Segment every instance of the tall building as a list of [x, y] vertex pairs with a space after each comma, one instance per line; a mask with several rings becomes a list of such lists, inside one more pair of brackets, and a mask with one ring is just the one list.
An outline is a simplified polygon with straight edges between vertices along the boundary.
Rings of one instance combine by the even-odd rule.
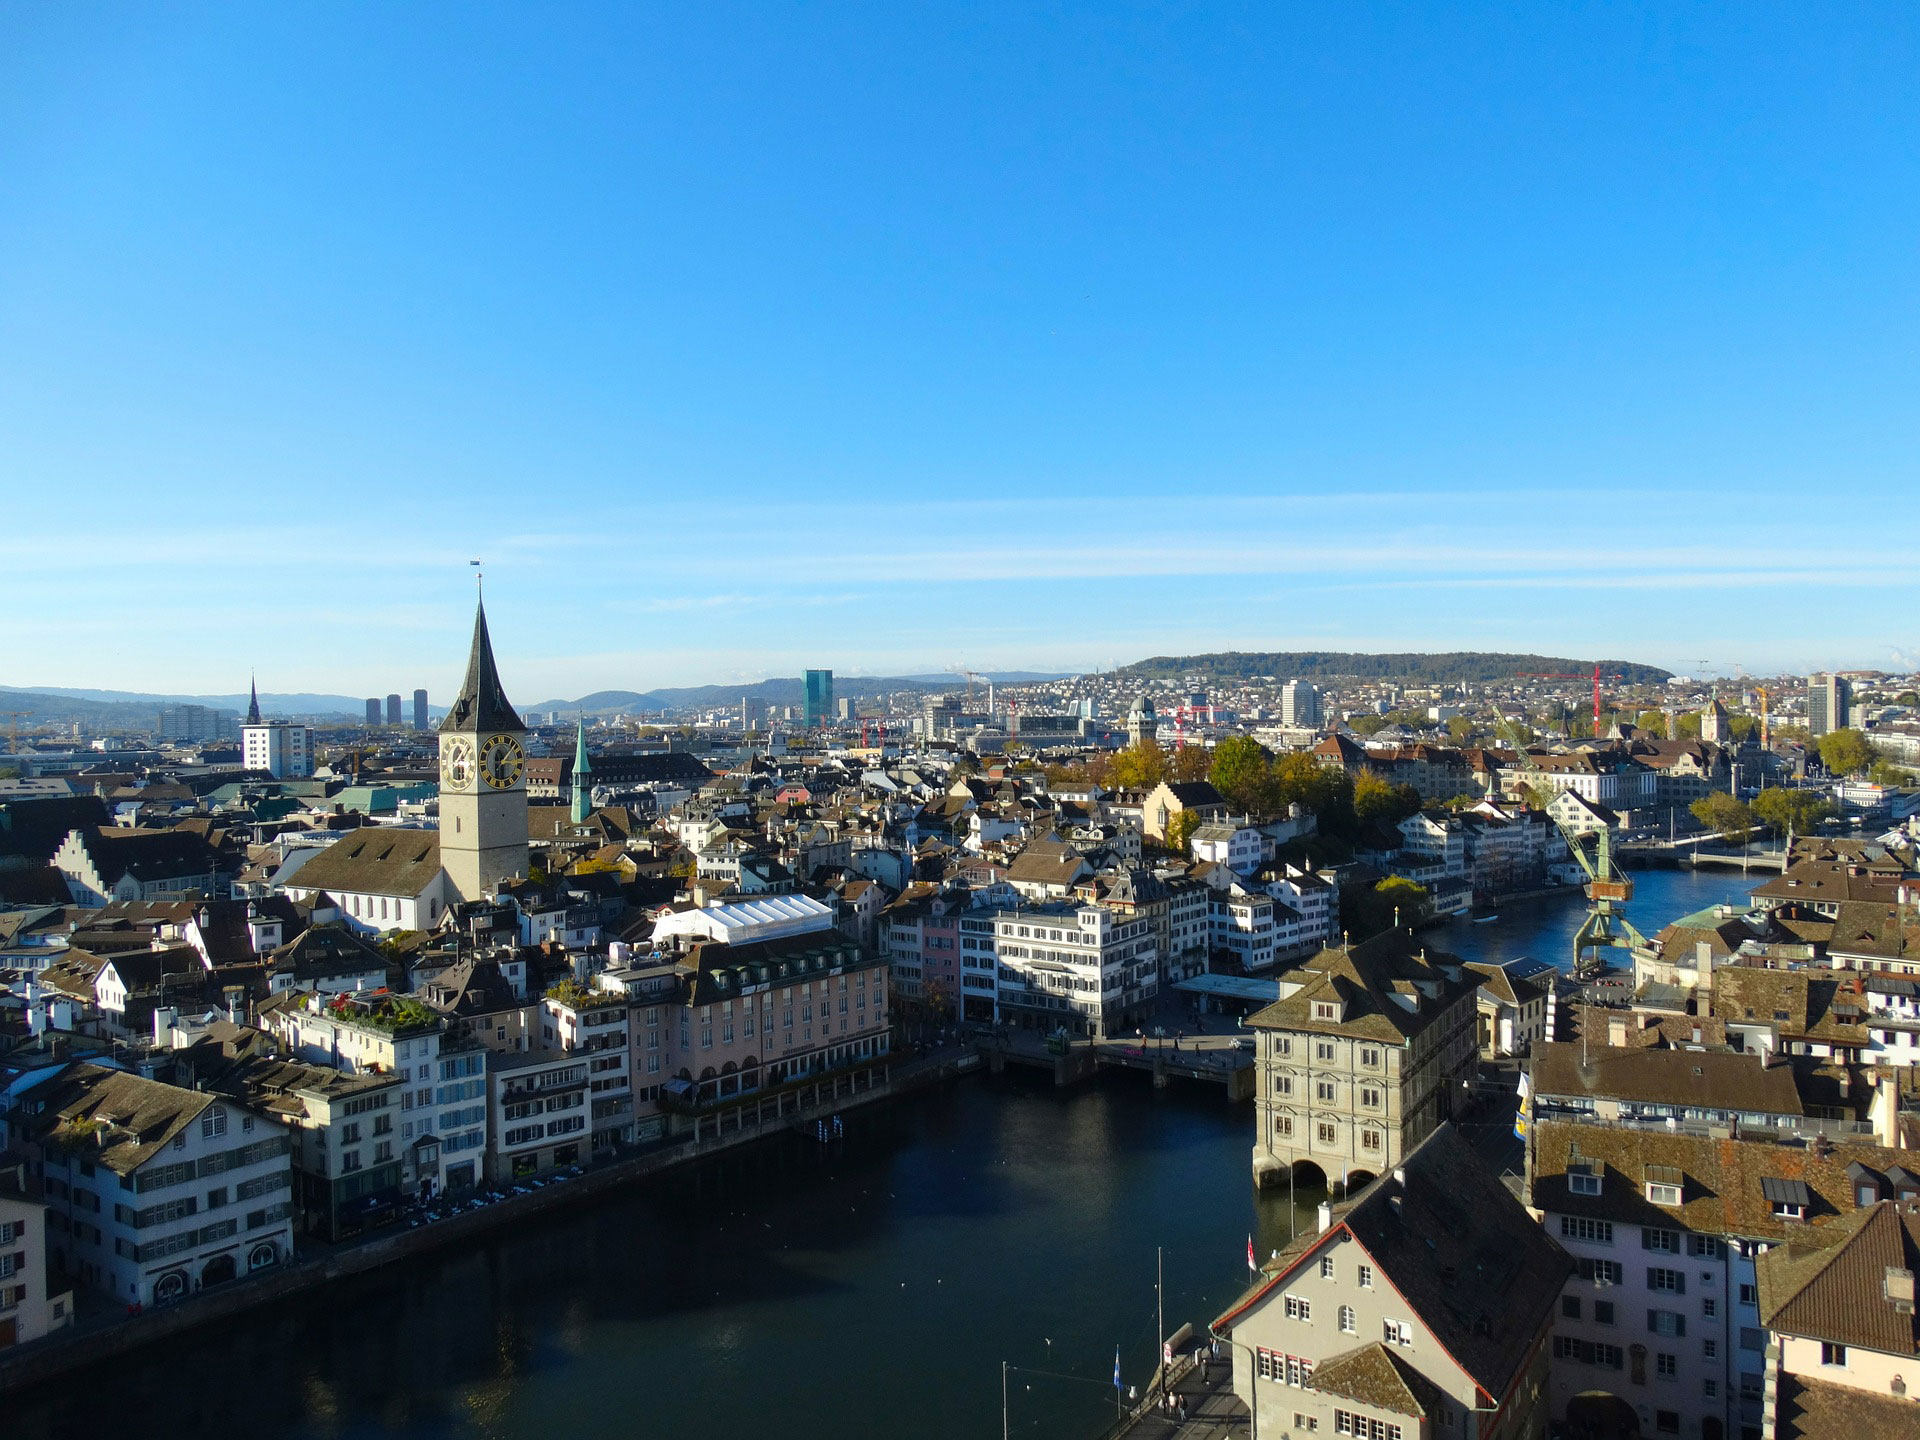
[[268, 773], [274, 778], [306, 778], [312, 775], [314, 752], [310, 727], [282, 722], [264, 722], [259, 707], [256, 683], [250, 688], [250, 702], [245, 723], [241, 726], [242, 760], [245, 770]]
[[804, 676], [805, 694], [803, 721], [805, 727], [811, 729], [826, 725], [831, 719], [834, 704], [833, 683], [833, 671], [824, 669], [807, 669]]
[[1127, 717], [1127, 730], [1130, 745], [1137, 746], [1157, 741], [1158, 718], [1151, 696], [1142, 695], [1132, 704]]
[[430, 728], [428, 693], [426, 689], [416, 689], [412, 694], [413, 730], [423, 732]]
[[1282, 690], [1282, 725], [1289, 727], [1316, 729], [1322, 724], [1322, 718], [1319, 693], [1314, 685], [1306, 680], [1296, 679], [1286, 683]]
[[159, 709], [157, 730], [161, 739], [173, 741], [199, 741], [231, 738], [238, 718], [238, 712], [192, 704], [177, 704]]
[[365, 725], [370, 728], [378, 728], [382, 722], [381, 704], [378, 698], [370, 697], [365, 700]]
[[1851, 685], [1839, 674], [1819, 674], [1810, 677], [1808, 685], [1809, 730], [1816, 737], [1847, 727], [1851, 708]]
[[402, 723], [402, 697], [396, 693], [390, 693], [385, 700], [385, 723], [391, 727], [399, 727]]
[[1716, 696], [1701, 713], [1700, 737], [1702, 741], [1715, 744], [1728, 744], [1730, 739], [1730, 716], [1722, 703]]
[[492, 893], [500, 881], [525, 877], [528, 867], [529, 840], [525, 767], [525, 726], [505, 695], [497, 673], [483, 606], [478, 606], [466, 678], [440, 729], [440, 859], [447, 879], [462, 900], [474, 901]]

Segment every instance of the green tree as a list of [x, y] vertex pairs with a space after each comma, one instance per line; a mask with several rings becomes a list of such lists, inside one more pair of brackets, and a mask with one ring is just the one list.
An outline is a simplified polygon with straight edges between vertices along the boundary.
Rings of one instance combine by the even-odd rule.
[[1201, 825], [1201, 817], [1196, 810], [1184, 810], [1169, 818], [1165, 834], [1165, 843], [1168, 850], [1183, 856], [1189, 854], [1193, 832]]
[[1762, 790], [1752, 802], [1752, 811], [1758, 819], [1780, 834], [1790, 830], [1797, 834], [1804, 834], [1815, 828], [1819, 822], [1833, 814], [1833, 807], [1814, 791], [1769, 787]]
[[1431, 915], [1431, 899], [1425, 887], [1402, 877], [1390, 877], [1371, 887], [1341, 886], [1341, 924], [1349, 942], [1361, 941], [1399, 924], [1408, 927], [1419, 925]]
[[1208, 778], [1219, 792], [1232, 805], [1244, 811], [1265, 813], [1274, 807], [1277, 790], [1272, 759], [1268, 751], [1249, 736], [1234, 736], [1221, 741], [1214, 749]]
[[1691, 812], [1704, 826], [1717, 832], [1730, 844], [1744, 844], [1750, 836], [1755, 817], [1749, 806], [1732, 795], [1724, 792], [1714, 792], [1693, 803], [1690, 807]]
[[1823, 764], [1833, 775], [1856, 775], [1866, 770], [1875, 758], [1874, 748], [1861, 731], [1851, 728], [1834, 730], [1819, 739], [1819, 753]]
[[1756, 717], [1746, 714], [1730, 714], [1728, 729], [1733, 741], [1743, 743], [1750, 737], [1754, 736], [1758, 729], [1758, 721]]
[[1386, 727], [1387, 723], [1386, 717], [1376, 714], [1362, 714], [1351, 718], [1347, 723], [1349, 728], [1356, 734], [1364, 738], [1373, 736]]
[[1473, 735], [1477, 727], [1475, 720], [1463, 715], [1456, 715], [1447, 720], [1447, 729], [1451, 737], [1457, 742], [1464, 742]]
[[1681, 739], [1696, 740], [1700, 738], [1702, 725], [1700, 712], [1688, 711], [1679, 714], [1676, 719], [1676, 736]]
[[1645, 709], [1638, 714], [1633, 722], [1638, 729], [1651, 732], [1663, 738], [1667, 732], [1667, 718], [1664, 712], [1656, 709]]
[[1894, 703], [1901, 706], [1911, 708], [1920, 707], [1920, 693], [1912, 690], [1905, 690], [1895, 697]]

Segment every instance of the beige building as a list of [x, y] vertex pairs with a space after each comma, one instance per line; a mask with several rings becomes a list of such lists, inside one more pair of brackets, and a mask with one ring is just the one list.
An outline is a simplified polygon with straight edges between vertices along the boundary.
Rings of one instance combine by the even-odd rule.
[[1265, 1267], [1254, 1285], [1211, 1329], [1230, 1345], [1235, 1393], [1254, 1411], [1252, 1434], [1265, 1437], [1319, 1434], [1381, 1440], [1502, 1440], [1545, 1436], [1548, 1338], [1556, 1304], [1573, 1264], [1451, 1126], [1446, 1124], [1348, 1203], [1323, 1205], [1318, 1232], [1299, 1238]]
[[16, 1159], [0, 1166], [0, 1350], [39, 1339], [73, 1323], [72, 1291], [53, 1285], [47, 1261], [48, 1208], [26, 1195], [26, 1164]]
[[1281, 978], [1282, 998], [1247, 1021], [1256, 1034], [1258, 1078], [1253, 1169], [1258, 1184], [1307, 1167], [1332, 1186], [1374, 1178], [1395, 1165], [1454, 1111], [1477, 1070], [1477, 980], [1456, 957], [1427, 949], [1410, 931], [1395, 929], [1356, 945], [1325, 949]]

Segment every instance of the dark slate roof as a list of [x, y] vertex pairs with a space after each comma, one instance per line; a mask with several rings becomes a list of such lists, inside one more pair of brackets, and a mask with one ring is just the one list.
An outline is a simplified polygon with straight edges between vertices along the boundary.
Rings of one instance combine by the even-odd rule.
[[197, 834], [176, 829], [159, 830], [123, 829], [112, 827], [81, 827], [75, 831], [101, 877], [110, 885], [129, 874], [142, 883], [212, 874], [218, 867], [218, 856], [206, 840]]
[[265, 958], [268, 969], [277, 974], [290, 972], [297, 981], [323, 979], [388, 969], [388, 958], [379, 950], [361, 939], [342, 923], [313, 925], [293, 939], [272, 950]]
[[39, 863], [49, 862], [71, 830], [108, 825], [111, 818], [103, 801], [90, 795], [28, 797], [0, 803], [0, 855], [18, 855]]
[[441, 726], [441, 731], [474, 733], [519, 732], [525, 729], [520, 717], [506, 698], [497, 673], [484, 610], [483, 603], [477, 609], [468, 669], [461, 688]]
[[127, 1175], [155, 1156], [217, 1097], [89, 1064], [74, 1066], [45, 1096], [62, 1127], [57, 1133], [70, 1144], [84, 1145], [86, 1156], [118, 1174]]

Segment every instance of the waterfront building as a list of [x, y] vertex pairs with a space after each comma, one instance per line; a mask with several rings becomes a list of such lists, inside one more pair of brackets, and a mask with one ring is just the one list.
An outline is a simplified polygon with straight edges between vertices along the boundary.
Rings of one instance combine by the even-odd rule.
[[[1627, 1425], [1642, 1434], [1710, 1440], [1761, 1432], [1767, 1364], [1766, 1319], [1756, 1291], [1756, 1269], [1770, 1245], [1844, 1226], [1860, 1204], [1906, 1187], [1920, 1194], [1907, 1151], [1882, 1148], [1868, 1137], [1722, 1125], [1635, 1113], [1577, 1116], [1536, 1106], [1528, 1142], [1526, 1203], [1576, 1260], [1555, 1319], [1550, 1389], [1552, 1418], [1577, 1432], [1582, 1426]], [[1675, 1103], [1692, 1097], [1687, 1087], [1706, 1087], [1725, 1106], [1761, 1116], [1779, 1101], [1763, 1091], [1757, 1066], [1739, 1072], [1693, 1066], [1701, 1052], [1664, 1052], [1673, 1061], [1657, 1067], [1676, 1088], [1666, 1093]]]
[[1772, 1332], [1764, 1389], [1762, 1432], [1772, 1440], [1825, 1440], [1836, 1435], [1871, 1440], [1907, 1440], [1920, 1426], [1920, 1323], [1916, 1321], [1915, 1275], [1920, 1272], [1920, 1182], [1906, 1173], [1900, 1195], [1863, 1178], [1861, 1193], [1882, 1195], [1853, 1214], [1795, 1233], [1788, 1243], [1768, 1251], [1757, 1264], [1761, 1322]]
[[1243, 877], [1252, 875], [1260, 866], [1266, 855], [1267, 841], [1261, 830], [1247, 819], [1214, 821], [1200, 824], [1191, 834], [1190, 849], [1193, 859], [1200, 862], [1224, 865]]
[[1253, 1413], [1254, 1433], [1264, 1436], [1319, 1434], [1375, 1440], [1438, 1440], [1448, 1436], [1519, 1440], [1545, 1434], [1548, 1339], [1556, 1305], [1572, 1263], [1451, 1125], [1442, 1125], [1350, 1200], [1322, 1205], [1318, 1229], [1297, 1239], [1264, 1266], [1254, 1285], [1210, 1327], [1231, 1345], [1234, 1392]]
[[1327, 948], [1282, 977], [1283, 998], [1247, 1019], [1256, 1036], [1258, 1075], [1253, 1166], [1257, 1184], [1308, 1168], [1332, 1184], [1354, 1184], [1390, 1168], [1454, 1113], [1477, 1071], [1477, 977], [1467, 974], [1457, 957], [1427, 950], [1408, 929], [1392, 929], [1356, 945]]
[[1059, 902], [975, 911], [961, 918], [962, 993], [968, 1000], [992, 994], [994, 1022], [1028, 1029], [1105, 1039], [1147, 1023], [1159, 990], [1159, 963], [1152, 923], [1144, 918], [1130, 918], [1094, 903]]
[[27, 1193], [27, 1166], [18, 1155], [0, 1157], [0, 1353], [16, 1345], [33, 1342], [72, 1324], [74, 1316], [73, 1295], [64, 1283], [57, 1283], [49, 1267], [48, 1222], [51, 1210]]
[[317, 992], [291, 992], [262, 1003], [258, 1021], [296, 1059], [353, 1074], [366, 1072], [398, 1076], [403, 1088], [398, 1103], [400, 1183], [408, 1193], [425, 1195], [474, 1186], [482, 1177], [481, 1159], [488, 1142], [485, 1061], [477, 1041], [449, 1030], [444, 1016], [421, 1001], [382, 993], [325, 995]]
[[630, 1004], [620, 991], [590, 988], [570, 978], [548, 990], [542, 1002], [541, 1039], [543, 1048], [586, 1058], [590, 1152], [609, 1152], [614, 1146], [633, 1143], [635, 1130], [636, 1100], [632, 1061]]
[[1271, 971], [1276, 962], [1279, 932], [1284, 926], [1297, 935], [1298, 914], [1270, 894], [1232, 879], [1225, 887], [1210, 887], [1209, 908], [1209, 948], [1239, 974], [1256, 975]]
[[293, 1176], [289, 1139], [280, 1129], [227, 1098], [89, 1064], [78, 1064], [32, 1092], [29, 1128], [36, 1142], [51, 1222], [53, 1262], [65, 1273], [125, 1306], [156, 1306], [286, 1261], [292, 1253]]
[[589, 1065], [585, 1057], [549, 1049], [520, 1052], [484, 1052], [485, 1087], [494, 1140], [487, 1153], [486, 1182], [497, 1186], [582, 1162], [589, 1156]]

